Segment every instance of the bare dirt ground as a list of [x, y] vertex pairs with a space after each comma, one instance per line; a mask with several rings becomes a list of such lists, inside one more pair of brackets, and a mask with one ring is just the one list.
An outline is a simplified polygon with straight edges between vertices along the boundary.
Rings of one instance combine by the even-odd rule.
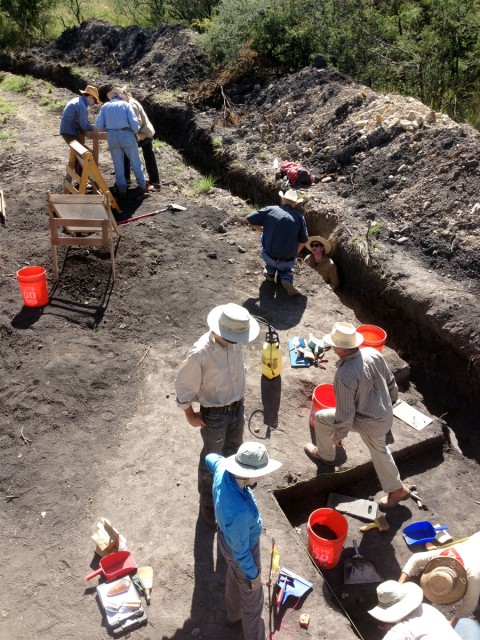
[[[282, 289], [263, 281], [257, 236], [240, 223], [252, 207], [220, 188], [203, 195], [194, 190], [198, 174], [167, 144], [157, 150], [163, 189], [144, 202], [130, 195], [124, 215], [150, 212], [172, 202], [188, 207], [184, 213], [167, 212], [121, 227], [122, 235], [117, 248], [117, 281], [111, 286], [108, 255], [99, 251], [70, 250], [57, 287], [53, 286], [46, 200], [46, 190], [61, 192], [68, 148], [57, 134], [60, 115], [40, 106], [41, 87], [29, 95], [11, 94], [2, 96], [18, 106], [16, 112], [1, 129], [16, 133], [2, 148], [0, 169], [7, 210], [7, 224], [0, 228], [2, 373], [0, 389], [1, 509], [3, 524], [0, 543], [9, 584], [2, 597], [0, 629], [5, 638], [91, 639], [107, 637], [92, 585], [83, 581], [94, 555], [90, 537], [100, 516], [108, 517], [126, 537], [137, 562], [154, 566], [155, 584], [148, 626], [131, 634], [140, 640], [237, 639], [240, 630], [224, 626], [223, 583], [225, 570], [217, 560], [213, 535], [197, 517], [196, 469], [200, 439], [175, 406], [174, 376], [189, 347], [206, 329], [206, 315], [213, 306], [234, 300], [270, 321], [279, 330], [285, 347], [288, 336], [326, 333], [337, 318], [359, 322], [307, 267], [297, 266], [297, 285], [305, 295], [290, 300]], [[273, 456], [285, 463], [281, 473], [259, 489], [259, 504], [265, 515], [266, 533], [262, 542], [264, 574], [267, 578], [269, 542], [272, 534], [281, 540], [282, 563], [315, 582], [314, 592], [304, 609], [313, 614], [309, 631], [300, 630], [295, 616], [286, 621], [276, 638], [350, 638], [354, 635], [322, 577], [314, 571], [296, 538], [305, 541], [305, 518], [298, 519], [299, 538], [276, 506], [269, 491], [316, 476], [317, 469], [303, 454], [303, 443], [309, 439], [308, 419], [311, 393], [316, 384], [333, 380], [334, 357], [329, 358], [326, 371], [288, 369], [285, 349], [281, 383], [273, 386], [260, 378], [261, 337], [248, 347], [247, 437], [263, 439]], [[448, 523], [456, 539], [479, 530], [477, 414], [470, 414], [469, 429], [461, 432], [460, 447], [467, 458], [450, 448], [401, 463], [402, 477], [416, 481], [431, 508], [426, 517]], [[363, 548], [379, 559], [385, 578], [394, 578], [409, 554], [398, 530], [421, 514], [410, 503], [395, 513], [388, 539], [373, 532]], [[23, 307], [15, 271], [28, 264], [47, 267], [51, 298], [49, 306], [39, 310]], [[344, 591], [334, 575], [331, 583], [351, 606], [355, 620], [361, 622], [372, 593]], [[378, 484], [369, 477], [349, 489], [360, 498], [379, 493]], [[100, 165], [110, 184], [113, 180], [108, 151], [102, 148]], [[345, 470], [355, 467], [358, 443], [352, 435]], [[421, 396], [413, 386], [402, 395], [427, 412]], [[424, 389], [443, 406], [434, 380], [421, 379]], [[412, 434], [395, 425], [395, 440], [407, 443]], [[55, 99], [65, 102], [73, 95], [68, 90], [53, 90]], [[362, 626], [363, 638], [375, 640], [380, 631]], [[457, 423], [461, 420], [461, 402], [449, 401]], [[353, 538], [359, 523], [350, 522]]]

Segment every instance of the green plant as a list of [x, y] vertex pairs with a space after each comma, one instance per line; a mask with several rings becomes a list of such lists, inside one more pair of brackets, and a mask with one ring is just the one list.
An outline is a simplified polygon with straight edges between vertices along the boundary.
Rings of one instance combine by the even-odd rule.
[[31, 87], [34, 81], [33, 77], [29, 76], [20, 76], [11, 74], [7, 74], [2, 80], [0, 84], [0, 89], [6, 91], [10, 91], [16, 93], [26, 93]]
[[17, 132], [16, 130], [5, 130], [5, 129], [0, 131], [0, 144], [3, 148], [7, 148], [11, 147], [16, 140]]
[[153, 141], [152, 145], [154, 150], [157, 149], [161, 149], [166, 147], [166, 143], [160, 140], [153, 140]]
[[223, 138], [220, 136], [216, 136], [218, 137], [213, 138], [212, 143], [212, 147], [213, 145], [214, 149], [220, 149], [223, 145]]
[[73, 74], [82, 78], [87, 78], [91, 81], [95, 81], [100, 78], [100, 74], [99, 70], [93, 67], [87, 66], [75, 66], [71, 68]]
[[47, 111], [54, 112], [61, 112], [65, 106], [65, 100], [60, 100], [53, 98], [54, 99], [44, 96], [39, 99], [39, 104], [46, 107]]
[[213, 188], [218, 179], [214, 176], [210, 175], [206, 175], [198, 179], [193, 182], [193, 189], [196, 194], [202, 193], [206, 194]]
[[171, 103], [176, 101], [182, 93], [182, 89], [178, 88], [174, 88], [176, 89], [165, 90], [161, 92], [155, 94], [154, 98], [157, 102], [164, 103]]
[[0, 123], [3, 124], [8, 120], [8, 118], [16, 112], [17, 108], [15, 104], [4, 99], [0, 97]]

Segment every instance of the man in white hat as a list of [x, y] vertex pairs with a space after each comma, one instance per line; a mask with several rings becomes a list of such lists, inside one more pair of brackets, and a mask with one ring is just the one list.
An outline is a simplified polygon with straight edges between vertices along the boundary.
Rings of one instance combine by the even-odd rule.
[[339, 279], [336, 265], [328, 255], [332, 248], [331, 242], [327, 239], [321, 236], [310, 236], [306, 244], [306, 248], [311, 252], [305, 257], [304, 262], [318, 273], [323, 279], [326, 284], [329, 284], [334, 291], [339, 285]]
[[213, 493], [216, 517], [218, 524], [218, 545], [227, 564], [225, 599], [228, 625], [234, 625], [241, 620], [244, 640], [265, 640], [265, 623], [262, 616], [264, 599], [262, 583], [259, 539], [263, 528], [262, 521], [253, 492], [259, 478], [280, 468], [281, 463], [270, 458], [264, 445], [258, 442], [248, 442], [241, 445], [236, 454], [226, 458], [216, 454], [209, 454], [206, 459], [207, 466], [213, 474]]
[[292, 269], [296, 261], [296, 257], [308, 240], [308, 235], [305, 217], [295, 209], [303, 201], [293, 189], [284, 193], [279, 191], [280, 205], [268, 206], [247, 215], [246, 219], [253, 228], [262, 232], [261, 239], [261, 256], [265, 263], [264, 276], [269, 281], [274, 282], [279, 280], [289, 296], [299, 295], [299, 291], [293, 286], [293, 273]]
[[393, 375], [380, 352], [375, 349], [367, 347], [358, 349], [364, 338], [351, 323], [336, 322], [330, 334], [323, 336], [324, 343], [331, 346], [339, 359], [334, 380], [334, 389], [337, 406], [333, 409], [322, 409], [315, 414], [315, 431], [316, 447], [311, 443], [305, 444], [305, 453], [314, 460], [335, 467], [336, 447], [342, 447], [342, 441], [351, 430], [358, 432], [369, 449], [373, 464], [383, 490], [388, 495], [380, 499], [379, 504], [381, 510], [385, 510], [394, 506], [409, 495], [409, 490], [400, 479], [400, 474], [386, 442], [386, 436], [392, 427], [393, 419], [393, 411], [392, 404], [398, 399], [398, 389]]
[[[198, 488], [200, 495], [200, 512], [205, 522], [214, 529], [215, 525], [212, 492], [212, 477], [205, 464], [205, 456], [210, 453], [226, 455], [234, 454], [243, 441], [244, 419], [244, 400], [246, 385], [246, 376], [242, 345], [253, 340], [258, 336], [260, 328], [258, 323], [245, 308], [233, 303], [216, 306], [208, 315], [207, 322], [210, 329], [195, 343], [180, 367], [175, 382], [178, 406], [185, 412], [185, 416], [190, 425], [199, 429], [203, 440], [203, 446], [200, 456], [198, 474]], [[201, 405], [199, 411], [194, 411], [192, 404], [197, 402]]]
[[466, 618], [472, 614], [478, 605], [480, 593], [480, 530], [463, 542], [453, 545], [448, 548], [416, 553], [408, 560], [403, 569], [399, 579], [399, 583], [404, 583], [412, 576], [423, 570], [420, 582], [425, 595], [429, 601], [435, 604], [450, 604], [463, 600], [450, 622], [454, 627], [461, 618]]
[[382, 640], [458, 640], [459, 636], [452, 628], [444, 616], [435, 608], [427, 604], [422, 604], [423, 596], [422, 588], [413, 583], [401, 584], [392, 580], [380, 584], [377, 588], [378, 605], [368, 612], [375, 618], [384, 624], [384, 629], [389, 629]]

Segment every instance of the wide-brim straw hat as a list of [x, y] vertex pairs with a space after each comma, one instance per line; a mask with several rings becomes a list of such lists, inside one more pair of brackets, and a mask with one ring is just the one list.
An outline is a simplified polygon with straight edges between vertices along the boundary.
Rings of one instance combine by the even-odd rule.
[[311, 243], [314, 242], [319, 242], [324, 246], [324, 250], [326, 254], [330, 253], [332, 247], [331, 242], [327, 239], [321, 236], [316, 235], [318, 236], [310, 236], [306, 244], [306, 248], [311, 251]]
[[100, 101], [98, 89], [94, 86], [88, 84], [85, 90], [80, 90], [80, 94], [81, 93], [85, 95], [90, 95], [95, 98], [97, 104], [102, 104], [102, 102]]
[[276, 460], [269, 458], [265, 445], [258, 442], [249, 442], [241, 444], [236, 454], [230, 456], [225, 459], [225, 467], [227, 471], [240, 478], [255, 478], [263, 476], [273, 472], [281, 467], [282, 463]]
[[228, 303], [214, 308], [209, 314], [207, 318], [207, 323], [210, 329], [218, 335], [227, 340], [238, 343], [247, 343], [255, 339], [258, 335], [260, 331], [260, 327], [256, 319], [252, 317], [248, 311], [243, 307], [234, 303]]
[[304, 202], [304, 198], [299, 198], [297, 191], [293, 190], [288, 190], [284, 193], [283, 191], [279, 191], [279, 196], [284, 199], [294, 203], [297, 204]]
[[402, 584], [392, 579], [381, 584], [377, 588], [378, 605], [368, 612], [371, 615], [382, 622], [392, 624], [398, 622], [407, 616], [422, 604], [423, 596], [423, 591], [416, 583], [408, 582]]
[[452, 604], [462, 599], [466, 592], [468, 579], [465, 569], [459, 561], [453, 557], [443, 556], [439, 556], [428, 562], [420, 579], [420, 584], [427, 599], [434, 604]]
[[341, 322], [336, 322], [330, 334], [324, 335], [323, 339], [326, 344], [343, 349], [350, 349], [355, 348], [362, 344], [364, 340], [364, 336], [356, 331], [355, 327], [351, 323]]
[[122, 87], [115, 86], [107, 93], [107, 97], [109, 101], [113, 99], [111, 98], [117, 97], [123, 100], [128, 101], [128, 99], [125, 94], [124, 92], [124, 88]]

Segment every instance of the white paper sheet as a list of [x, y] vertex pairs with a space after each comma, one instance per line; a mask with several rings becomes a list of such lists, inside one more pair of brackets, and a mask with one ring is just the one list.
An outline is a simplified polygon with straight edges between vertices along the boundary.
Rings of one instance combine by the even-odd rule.
[[419, 431], [434, 421], [432, 419], [426, 416], [403, 400], [399, 400], [393, 407], [393, 414], [398, 418], [410, 426]]

